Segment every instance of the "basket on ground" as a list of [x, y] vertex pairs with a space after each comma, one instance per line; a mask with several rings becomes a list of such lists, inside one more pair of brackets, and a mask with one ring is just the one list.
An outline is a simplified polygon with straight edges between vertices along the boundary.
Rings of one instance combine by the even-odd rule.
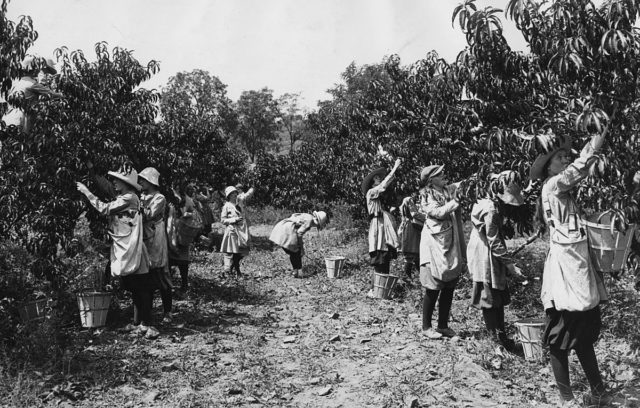
[[326, 257], [325, 260], [327, 275], [330, 278], [340, 278], [342, 275], [342, 269], [346, 261], [345, 257], [339, 256], [332, 256], [330, 257]]
[[37, 300], [25, 302], [21, 304], [18, 310], [21, 320], [25, 323], [41, 320], [45, 318], [47, 314], [51, 309], [51, 303], [50, 299], [39, 299]]
[[78, 305], [80, 313], [81, 322], [83, 327], [91, 328], [96, 327], [101, 327], [105, 325], [112, 294], [108, 292], [104, 292], [86, 291], [77, 294]]
[[636, 225], [632, 224], [624, 231], [619, 231], [611, 228], [611, 212], [606, 212], [599, 214], [595, 214], [588, 218], [586, 222], [588, 237], [590, 255], [595, 268], [599, 272], [609, 273], [621, 271], [624, 265], [630, 249], [631, 242], [635, 232]]
[[374, 297], [382, 299], [389, 299], [392, 291], [396, 284], [398, 279], [396, 275], [386, 274], [374, 273], [374, 284], [373, 291]]
[[532, 318], [524, 319], [515, 322], [515, 325], [518, 331], [518, 339], [522, 344], [525, 357], [526, 360], [542, 360], [544, 355], [543, 352], [542, 335], [545, 325], [544, 319]]

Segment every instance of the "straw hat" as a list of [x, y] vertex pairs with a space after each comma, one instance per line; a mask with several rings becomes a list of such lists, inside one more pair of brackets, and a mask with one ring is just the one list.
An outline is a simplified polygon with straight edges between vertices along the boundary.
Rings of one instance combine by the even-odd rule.
[[555, 142], [555, 146], [546, 153], [541, 154], [536, 158], [530, 169], [530, 174], [529, 179], [534, 180], [545, 178], [544, 169], [547, 163], [558, 151], [563, 150], [571, 153], [571, 137], [567, 136], [559, 138], [551, 133], [549, 134], [545, 134], [541, 136], [547, 138], [550, 143]]
[[136, 170], [133, 169], [127, 174], [121, 171], [108, 171], [108, 175], [124, 182], [135, 188], [137, 191], [141, 191], [141, 186], [137, 183], [138, 175]]
[[233, 186], [229, 186], [224, 189], [225, 197], [225, 198], [229, 199], [228, 198], [231, 193], [236, 192], [237, 194], [238, 190]]
[[138, 176], [139, 178], [143, 178], [144, 179], [150, 183], [158, 187], [160, 186], [159, 181], [160, 173], [155, 168], [151, 167], [147, 167], [140, 172]]
[[490, 176], [491, 181], [490, 188], [495, 191], [499, 191], [494, 195], [504, 202], [504, 203], [515, 206], [519, 206], [524, 203], [524, 199], [522, 195], [520, 186], [517, 182], [518, 178], [516, 172], [511, 170], [507, 170], [498, 174], [494, 174]]
[[319, 229], [323, 229], [326, 225], [328, 222], [328, 218], [326, 212], [322, 211], [314, 211], [312, 215], [313, 215], [317, 222], [318, 228]]
[[431, 166], [424, 167], [421, 172], [420, 175], [420, 180], [423, 184], [442, 173], [444, 169], [444, 165], [429, 165]]
[[386, 174], [386, 170], [383, 166], [374, 170], [365, 177], [362, 183], [361, 188], [364, 195], [366, 196], [367, 193], [371, 186], [372, 181], [375, 176], [379, 176], [384, 177]]

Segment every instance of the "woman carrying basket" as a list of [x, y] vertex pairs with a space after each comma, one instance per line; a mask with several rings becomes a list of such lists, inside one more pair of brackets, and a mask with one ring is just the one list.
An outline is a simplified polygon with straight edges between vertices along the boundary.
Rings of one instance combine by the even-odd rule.
[[574, 396], [572, 392], [569, 379], [568, 354], [571, 349], [575, 350], [590, 385], [591, 393], [588, 397], [588, 404], [606, 404], [612, 397], [607, 393], [600, 374], [593, 344], [597, 341], [601, 326], [600, 303], [609, 299], [602, 278], [596, 273], [590, 258], [586, 232], [575, 196], [578, 185], [588, 174], [588, 169], [594, 154], [602, 147], [606, 131], [599, 135], [594, 135], [574, 161], [570, 160], [571, 140], [567, 137], [547, 153], [539, 155], [531, 166], [530, 175], [531, 180], [543, 180], [537, 219], [549, 229], [550, 245], [544, 267], [541, 298], [546, 314], [546, 325], [543, 335], [543, 342], [550, 347], [551, 364], [562, 401], [566, 404], [573, 404]]
[[[391, 260], [397, 258], [398, 239], [396, 231], [395, 221], [389, 212], [384, 209], [381, 198], [384, 193], [394, 179], [394, 176], [401, 163], [401, 159], [396, 159], [394, 166], [389, 174], [385, 175], [387, 169], [379, 168], [368, 174], [363, 181], [361, 187], [366, 199], [368, 213], [371, 220], [369, 230], [368, 236], [370, 263], [373, 267], [375, 273], [384, 274], [389, 274]], [[374, 298], [373, 289], [375, 274], [372, 274], [371, 289], [366, 296]]]
[[114, 200], [106, 203], [98, 199], [94, 194], [90, 192], [85, 184], [77, 181], [77, 188], [88, 200], [91, 205], [100, 213], [109, 217], [109, 234], [112, 239], [112, 243], [110, 255], [110, 270], [112, 275], [121, 277], [124, 288], [131, 291], [134, 308], [134, 314], [133, 325], [127, 325], [126, 331], [134, 330], [136, 334], [144, 335], [151, 340], [158, 337], [159, 333], [152, 325], [152, 300], [154, 285], [149, 273], [149, 260], [147, 250], [143, 241], [143, 224], [140, 201], [136, 193], [142, 189], [138, 182], [138, 176], [135, 170], [122, 169], [118, 171], [109, 171], [108, 174], [111, 178], [117, 195]]
[[304, 254], [303, 243], [303, 236], [310, 228], [315, 227], [319, 230], [323, 229], [328, 222], [327, 214], [323, 211], [315, 211], [311, 214], [305, 213], [298, 213], [292, 214], [289, 218], [282, 220], [275, 225], [268, 239], [281, 247], [289, 255], [294, 278], [301, 278], [305, 277], [302, 270], [302, 255]]
[[484, 322], [493, 340], [498, 341], [508, 350], [513, 349], [515, 344], [506, 334], [505, 328], [504, 307], [510, 303], [510, 294], [507, 282], [507, 276], [523, 276], [508, 254], [503, 232], [503, 219], [506, 206], [520, 206], [524, 203], [516, 172], [509, 170], [500, 173], [491, 175], [487, 198], [478, 200], [474, 205], [471, 212], [471, 221], [474, 227], [471, 233], [467, 249], [468, 268], [473, 281], [472, 306], [482, 310]]

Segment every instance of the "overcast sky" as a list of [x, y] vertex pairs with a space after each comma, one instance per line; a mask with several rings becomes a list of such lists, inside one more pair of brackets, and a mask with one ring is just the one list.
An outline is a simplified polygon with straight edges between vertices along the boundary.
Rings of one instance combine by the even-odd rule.
[[[451, 26], [452, 11], [461, 0], [120, 0], [12, 0], [8, 5], [9, 18], [16, 21], [19, 15], [31, 15], [39, 38], [29, 52], [52, 58], [54, 49], [64, 45], [71, 50], [82, 49], [89, 60], [96, 59], [93, 50], [95, 42], [107, 41], [110, 47], [117, 46], [134, 50], [134, 55], [143, 65], [152, 59], [160, 61], [161, 71], [143, 86], [159, 89], [177, 72], [203, 68], [228, 85], [228, 96], [236, 101], [242, 91], [270, 87], [277, 96], [290, 92], [301, 92], [306, 107], [315, 107], [317, 100], [329, 99], [325, 91], [340, 81], [340, 74], [353, 60], [359, 65], [380, 62], [385, 55], [398, 54], [405, 65], [422, 58], [429, 50], [435, 50], [449, 62], [466, 46], [461, 30]], [[525, 44], [511, 22], [503, 19], [507, 38], [514, 49], [525, 50]], [[504, 9], [508, 0], [478, 0], [478, 6], [492, 5]]]

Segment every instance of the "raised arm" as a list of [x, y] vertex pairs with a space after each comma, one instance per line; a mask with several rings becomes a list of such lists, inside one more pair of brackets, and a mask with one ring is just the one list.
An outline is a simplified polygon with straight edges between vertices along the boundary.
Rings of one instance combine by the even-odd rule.
[[591, 164], [591, 160], [594, 156], [601, 148], [604, 142], [606, 134], [608, 133], [608, 128], [604, 128], [606, 129], [600, 134], [593, 135], [589, 142], [582, 149], [579, 157], [572, 162], [565, 170], [563, 170], [555, 180], [557, 190], [562, 191], [567, 191], [572, 189], [580, 183], [588, 174], [588, 169]]
[[459, 202], [453, 199], [441, 205], [434, 199], [430, 199], [424, 194], [421, 199], [421, 212], [425, 214], [427, 217], [442, 220], [448, 217], [449, 214], [455, 211], [459, 208]]
[[126, 209], [129, 207], [129, 203], [124, 196], [119, 196], [114, 200], [110, 202], [106, 203], [100, 200], [92, 193], [88, 189], [83, 183], [77, 182], [77, 189], [86, 196], [91, 205], [100, 213], [104, 215], [108, 215], [116, 213]]
[[381, 182], [379, 186], [380, 189], [385, 190], [389, 185], [394, 178], [395, 177], [395, 173], [399, 167], [401, 163], [401, 161], [399, 158], [395, 160], [394, 166], [387, 176]]

